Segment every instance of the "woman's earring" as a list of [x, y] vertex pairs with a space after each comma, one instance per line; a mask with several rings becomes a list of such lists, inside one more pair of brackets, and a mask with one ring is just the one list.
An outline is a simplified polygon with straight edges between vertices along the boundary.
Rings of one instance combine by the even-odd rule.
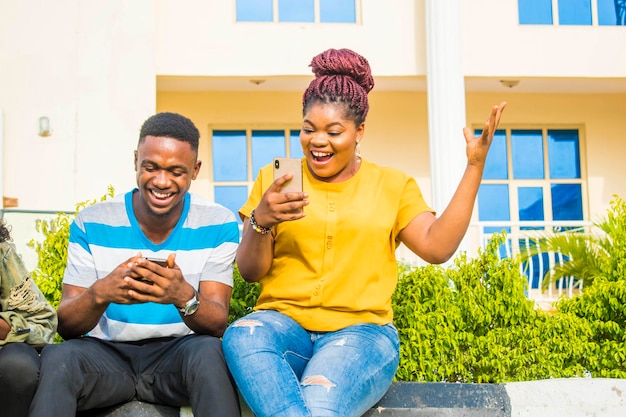
[[361, 149], [360, 142], [356, 142], [355, 152], [356, 158], [360, 160], [361, 158]]

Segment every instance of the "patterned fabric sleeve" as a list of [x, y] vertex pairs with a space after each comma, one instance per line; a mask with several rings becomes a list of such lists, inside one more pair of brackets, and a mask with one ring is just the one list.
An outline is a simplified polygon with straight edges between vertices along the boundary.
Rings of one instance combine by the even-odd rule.
[[25, 342], [34, 346], [41, 346], [53, 342], [57, 327], [57, 317], [56, 312], [46, 299], [30, 276], [24, 265], [20, 256], [12, 243], [4, 242], [0, 244], [0, 255], [1, 259], [0, 266], [0, 317], [10, 324], [11, 330], [5, 339], [0, 341], [0, 345], [13, 342]]

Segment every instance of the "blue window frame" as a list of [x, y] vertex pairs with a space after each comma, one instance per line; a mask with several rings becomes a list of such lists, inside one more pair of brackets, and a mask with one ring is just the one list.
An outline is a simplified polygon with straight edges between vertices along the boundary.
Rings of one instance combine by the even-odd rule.
[[506, 134], [504, 130], [497, 130], [494, 134], [493, 140], [488, 154], [483, 176], [484, 179], [508, 179], [508, 166]]
[[356, 23], [356, 4], [354, 0], [319, 0], [320, 16], [320, 22], [325, 23]]
[[308, 23], [357, 23], [357, 0], [236, 0], [236, 22], [285, 22]]
[[278, 22], [307, 22], [311, 23], [314, 22], [315, 13], [314, 12], [314, 0], [278, 0]]
[[552, 8], [552, 0], [518, 0], [519, 24], [537, 24], [552, 25], [553, 23]]
[[518, 205], [519, 221], [539, 221], [544, 220], [544, 210], [543, 191], [541, 187], [518, 187]]
[[214, 181], [247, 181], [247, 176], [246, 166], [247, 158], [247, 142], [245, 130], [235, 130], [231, 131], [219, 130], [213, 132], [212, 144], [213, 166], [213, 177]]
[[548, 149], [550, 172], [550, 177], [554, 179], [577, 179], [581, 177], [580, 166], [580, 160], [579, 139], [577, 130], [548, 130]]
[[559, 25], [592, 25], [591, 0], [559, 0], [558, 3]]
[[511, 132], [513, 171], [513, 178], [518, 179], [539, 179], [544, 178], [543, 143], [543, 139], [541, 130], [516, 130]]
[[[626, 0], [558, 0], [556, 3], [551, 0], [518, 0], [518, 11], [519, 23], [523, 25], [550, 25], [554, 24], [554, 15], [558, 16], [558, 25], [591, 25], [596, 24], [601, 25], [622, 26], [626, 25]], [[596, 7], [597, 17], [597, 22], [593, 23], [593, 8]]]
[[598, 12], [598, 21], [599, 25], [607, 25], [614, 26], [612, 25], [622, 26], [626, 25], [626, 0], [597, 0]]
[[[494, 136], [494, 140], [486, 162], [485, 171], [478, 196], [479, 221], [541, 221], [584, 220], [579, 130], [575, 129], [514, 129], [508, 131], [498, 130]], [[551, 201], [551, 207], [546, 205]]]
[[[286, 156], [299, 158], [303, 156], [299, 140], [299, 129], [232, 129], [231, 130], [217, 129], [212, 131], [211, 147], [212, 175], [212, 181], [214, 200], [236, 213], [247, 200], [249, 191], [261, 168], [270, 163], [274, 157], [282, 157]], [[241, 220], [237, 218], [241, 225]]]
[[[482, 232], [486, 234], [498, 233], [504, 230], [508, 235], [508, 244], [512, 246], [514, 241], [518, 243], [520, 251], [524, 251], [528, 242], [523, 238], [524, 233], [537, 233], [533, 230], [551, 230], [556, 221], [559, 229], [564, 230], [575, 226], [577, 222], [585, 220], [584, 201], [584, 179], [581, 171], [580, 134], [579, 129], [540, 129], [511, 129], [499, 130], [495, 133], [491, 148], [487, 158], [482, 182], [478, 194], [478, 218]], [[536, 287], [548, 267], [547, 259], [543, 259], [542, 268], [537, 268], [539, 258], [535, 257], [533, 270], [528, 273], [532, 289]], [[501, 257], [511, 253], [500, 248]]]
[[236, 20], [239, 22], [273, 22], [273, 7], [272, 0], [236, 0]]
[[259, 170], [264, 166], [271, 162], [274, 157], [284, 157], [286, 154], [285, 132], [281, 130], [252, 130], [251, 135], [252, 161], [252, 171], [253, 179], [256, 179]]

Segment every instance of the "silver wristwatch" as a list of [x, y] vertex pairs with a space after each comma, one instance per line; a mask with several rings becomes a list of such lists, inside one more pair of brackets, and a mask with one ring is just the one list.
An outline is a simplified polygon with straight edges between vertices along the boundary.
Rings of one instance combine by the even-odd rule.
[[198, 309], [200, 304], [198, 299], [197, 298], [197, 290], [196, 292], [194, 288], [194, 294], [193, 298], [188, 301], [183, 307], [177, 309], [185, 316], [189, 316], [194, 314]]

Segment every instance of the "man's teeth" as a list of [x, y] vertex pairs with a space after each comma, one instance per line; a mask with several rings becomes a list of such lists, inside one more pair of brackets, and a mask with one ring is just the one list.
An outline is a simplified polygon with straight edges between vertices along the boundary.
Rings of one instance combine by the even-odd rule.
[[172, 193], [160, 193], [156, 191], [153, 190], [152, 193], [158, 198], [167, 198], [172, 195], [170, 194]]

